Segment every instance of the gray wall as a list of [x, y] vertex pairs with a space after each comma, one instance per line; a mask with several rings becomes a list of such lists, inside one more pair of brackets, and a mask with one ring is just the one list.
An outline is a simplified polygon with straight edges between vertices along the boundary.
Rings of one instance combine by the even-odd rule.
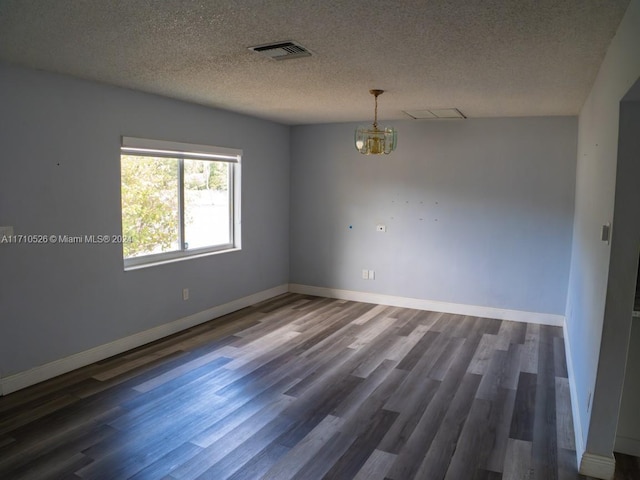
[[[619, 105], [623, 97], [640, 75], [640, 56], [637, 49], [640, 44], [640, 0], [632, 0], [602, 64], [594, 85], [581, 111], [579, 119], [578, 150], [576, 173], [576, 192], [571, 267], [566, 316], [571, 359], [573, 363], [579, 416], [575, 421], [580, 423], [584, 445], [589, 440], [588, 450], [593, 453], [607, 455], [611, 453], [616, 422], [611, 419], [616, 414], [624, 366], [619, 364], [619, 357], [625, 355], [628, 334], [621, 344], [615, 334], [601, 351], [611, 247], [600, 240], [600, 225], [613, 221], [613, 244], [620, 236], [619, 227], [614, 218], [614, 205], [618, 151]], [[592, 415], [588, 399], [593, 393], [593, 408], [600, 404], [593, 429], [591, 427]], [[602, 385], [594, 391], [597, 373]], [[631, 312], [619, 321], [628, 323]], [[616, 329], [615, 321], [610, 327]]]
[[[635, 289], [640, 241], [640, 161], [640, 135], [640, 101], [626, 101], [620, 103], [620, 114], [614, 216], [614, 228], [612, 240], [602, 336], [590, 428], [587, 443], [587, 451], [595, 453], [609, 453], [613, 451], [616, 428], [615, 422], [610, 422], [610, 414], [619, 408], [627, 356], [626, 352], [631, 330], [631, 317], [635, 296]], [[640, 79], [634, 89], [640, 94]], [[637, 348], [637, 344], [631, 344], [631, 348]]]
[[[0, 245], [0, 375], [6, 376], [76, 353], [284, 283], [288, 282], [289, 127], [278, 124], [154, 96], [0, 64], [0, 225], [13, 225], [17, 234], [117, 234], [121, 232], [119, 147], [121, 135], [231, 147], [244, 149], [242, 169], [242, 251], [134, 271], [124, 272], [120, 245]], [[190, 288], [190, 300], [181, 301], [182, 287]]]
[[[577, 121], [575, 117], [475, 119], [460, 121], [393, 121], [399, 132], [398, 149], [389, 156], [363, 156], [356, 152], [353, 143], [354, 123], [294, 127], [292, 131], [291, 202], [291, 283], [378, 293], [429, 300], [564, 315], [570, 258], [575, 172]], [[361, 279], [362, 268], [376, 270], [375, 281]], [[387, 225], [387, 233], [375, 232], [378, 222]]]
[[640, 410], [637, 405], [640, 405], [640, 318], [634, 318], [632, 322], [630, 340], [630, 347], [628, 352], [625, 373], [624, 388], [617, 427], [615, 451], [637, 456], [640, 454]]

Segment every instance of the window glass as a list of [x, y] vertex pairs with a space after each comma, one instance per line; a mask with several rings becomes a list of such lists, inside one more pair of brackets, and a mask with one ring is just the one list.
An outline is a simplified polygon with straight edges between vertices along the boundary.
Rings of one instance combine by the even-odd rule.
[[186, 144], [124, 137], [121, 155], [121, 185], [123, 244], [123, 256], [126, 268], [172, 260], [207, 253], [239, 248], [239, 173], [241, 151], [227, 148]]

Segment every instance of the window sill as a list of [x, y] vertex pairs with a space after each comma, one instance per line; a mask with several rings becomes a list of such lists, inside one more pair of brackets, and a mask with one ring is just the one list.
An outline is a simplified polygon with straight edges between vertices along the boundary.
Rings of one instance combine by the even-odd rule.
[[174, 258], [157, 260], [151, 260], [147, 262], [133, 265], [124, 265], [124, 271], [132, 271], [169, 264], [179, 262], [202, 258], [210, 256], [236, 252], [242, 249], [239, 247], [228, 248], [228, 249], [192, 254], [181, 255]]

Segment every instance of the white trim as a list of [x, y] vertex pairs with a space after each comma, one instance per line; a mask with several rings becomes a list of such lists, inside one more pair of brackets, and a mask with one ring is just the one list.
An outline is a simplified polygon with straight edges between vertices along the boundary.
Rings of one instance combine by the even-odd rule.
[[615, 461], [614, 457], [603, 456], [589, 453], [584, 453], [584, 454], [580, 463], [579, 473], [583, 475], [605, 480], [612, 480], [615, 473]]
[[231, 245], [223, 249], [209, 250], [209, 248], [219, 248], [217, 247], [207, 247], [196, 250], [181, 250], [157, 254], [151, 254], [137, 257], [123, 258], [124, 271], [126, 272], [178, 262], [207, 257], [207, 256], [231, 253], [241, 251], [241, 248]]
[[555, 326], [563, 326], [565, 316], [552, 314], [522, 311], [444, 302], [414, 298], [393, 296], [389, 295], [312, 286], [296, 284], [289, 284], [289, 292], [362, 302], [441, 312], [482, 317]]
[[231, 160], [236, 162], [240, 161], [243, 151], [239, 149], [209, 145], [203, 145], [161, 140], [148, 139], [122, 136], [122, 148], [127, 151], [133, 150], [157, 151], [160, 153], [170, 154], [191, 153], [200, 154], [214, 158], [218, 158], [222, 160]]
[[581, 420], [577, 390], [577, 386], [575, 382], [575, 372], [572, 357], [567, 324], [565, 320], [563, 327], [563, 336], [565, 349], [565, 353], [570, 392], [574, 430], [576, 454], [576, 466], [580, 467], [582, 457], [585, 452], [585, 448], [584, 439], [582, 431]]
[[285, 284], [250, 295], [176, 320], [159, 326], [79, 353], [0, 379], [0, 392], [5, 395], [68, 372], [80, 368], [159, 339], [197, 325], [287, 292], [289, 287]]
[[571, 400], [575, 440], [576, 450], [576, 459], [579, 473], [585, 476], [608, 480], [613, 479], [615, 471], [615, 457], [611, 457], [598, 455], [586, 452], [580, 417], [577, 388], [575, 381], [575, 376], [568, 331], [566, 321], [563, 326], [563, 333], [564, 341]]
[[640, 457], [640, 440], [638, 439], [620, 436], [616, 436], [614, 451], [633, 456]]

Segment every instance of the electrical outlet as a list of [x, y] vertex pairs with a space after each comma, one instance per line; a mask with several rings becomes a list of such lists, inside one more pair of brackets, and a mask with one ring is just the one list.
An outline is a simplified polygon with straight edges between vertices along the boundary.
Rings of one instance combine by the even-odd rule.
[[183, 300], [185, 301], [189, 299], [189, 289], [187, 288], [183, 288], [182, 293]]
[[369, 270], [365, 269], [363, 269], [362, 272], [362, 279], [369, 279]]

